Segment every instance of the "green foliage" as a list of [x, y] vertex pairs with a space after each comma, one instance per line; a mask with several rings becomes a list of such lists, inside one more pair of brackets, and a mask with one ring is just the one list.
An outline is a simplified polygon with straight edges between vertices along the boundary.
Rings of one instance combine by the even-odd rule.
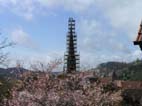
[[106, 85], [103, 85], [103, 93], [110, 92], [118, 91], [120, 89], [112, 83], [110, 83]]
[[5, 98], [9, 98], [10, 96], [10, 91], [12, 87], [12, 84], [5, 79], [4, 78], [0, 78], [0, 102]]
[[140, 89], [126, 89], [128, 90], [124, 90], [122, 93], [123, 100], [122, 105], [123, 106], [142, 106], [142, 90]]
[[64, 74], [60, 74], [56, 77], [62, 79], [68, 78], [67, 77], [67, 75], [63, 73]]
[[137, 59], [136, 61], [130, 63], [112, 62], [103, 63], [98, 66], [97, 69], [99, 69], [100, 72], [99, 73], [100, 76], [103, 76], [107, 77], [112, 75], [113, 77], [113, 74], [111, 73], [115, 72], [115, 77], [119, 80], [125, 80], [138, 81], [142, 81], [142, 60]]
[[138, 60], [134, 62], [128, 65], [130, 66], [122, 70], [122, 72], [120, 76], [120, 79], [125, 80], [129, 80], [138, 81], [142, 81], [142, 61]]

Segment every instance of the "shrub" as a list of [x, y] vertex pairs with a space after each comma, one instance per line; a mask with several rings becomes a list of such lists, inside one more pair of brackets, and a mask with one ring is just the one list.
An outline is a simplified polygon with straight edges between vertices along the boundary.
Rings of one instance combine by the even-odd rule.
[[122, 93], [123, 100], [122, 105], [125, 106], [142, 106], [142, 89], [126, 89], [128, 90], [124, 90]]
[[106, 85], [103, 85], [102, 89], [103, 87], [103, 93], [110, 92], [118, 91], [119, 89], [115, 84], [111, 83], [110, 83]]
[[9, 98], [10, 96], [10, 91], [12, 87], [12, 84], [7, 81], [4, 79], [0, 79], [1, 84], [0, 87], [0, 101], [1, 103], [4, 98]]

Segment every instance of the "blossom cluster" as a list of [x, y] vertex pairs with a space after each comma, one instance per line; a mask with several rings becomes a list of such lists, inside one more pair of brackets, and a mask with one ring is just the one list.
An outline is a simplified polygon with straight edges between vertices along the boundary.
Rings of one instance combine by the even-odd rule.
[[121, 95], [121, 91], [113, 92], [103, 92], [102, 84], [101, 83], [96, 81], [96, 82], [91, 83], [85, 78], [85, 74], [82, 73], [84, 72], [80, 72], [72, 74], [62, 74], [57, 76], [53, 76], [51, 73], [41, 72], [29, 72], [24, 74], [21, 76], [21, 80], [16, 84], [11, 91], [11, 93], [12, 97], [4, 100], [3, 106], [117, 106], [117, 104], [119, 104], [122, 99], [120, 95]]

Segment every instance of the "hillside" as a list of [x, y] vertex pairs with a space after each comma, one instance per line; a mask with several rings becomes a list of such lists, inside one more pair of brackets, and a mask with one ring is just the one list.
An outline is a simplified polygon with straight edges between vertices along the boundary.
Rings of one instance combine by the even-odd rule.
[[115, 73], [118, 79], [127, 80], [142, 80], [142, 60], [138, 60], [130, 63], [116, 62], [111, 62], [103, 63], [99, 65], [98, 66], [98, 67], [94, 69], [96, 71], [97, 69], [97, 75], [101, 77], [108, 77], [112, 76], [115, 71]]
[[[141, 90], [137, 90], [133, 89], [128, 90], [122, 89], [110, 82], [106, 83], [106, 84], [98, 80], [92, 81], [87, 79], [90, 78], [90, 74], [92, 75], [91, 79], [92, 78], [94, 77], [93, 72], [90, 73], [90, 71], [86, 72], [80, 72], [72, 74], [68, 74], [54, 73], [55, 76], [51, 73], [32, 71], [28, 71], [22, 68], [10, 68], [8, 69], [1, 69], [0, 72], [1, 77], [0, 82], [0, 106], [46, 106], [50, 104], [52, 106], [126, 106], [137, 103], [140, 106], [142, 105], [141, 102], [142, 99]], [[98, 71], [98, 75], [103, 76], [111, 76], [114, 71], [115, 71], [117, 75], [120, 78], [127, 80], [140, 80], [142, 74], [140, 74], [142, 67], [142, 61], [136, 61], [129, 63], [113, 62], [103, 63], [98, 66], [95, 70], [100, 70]], [[11, 79], [12, 80], [5, 80], [9, 75]], [[139, 73], [139, 76], [135, 76], [138, 75]], [[7, 98], [6, 100], [4, 99]]]
[[20, 74], [22, 74], [27, 71], [29, 70], [22, 68], [13, 67], [11, 68], [6, 68], [8, 69], [0, 68], [0, 77], [8, 79], [8, 78], [13, 79], [18, 79]]

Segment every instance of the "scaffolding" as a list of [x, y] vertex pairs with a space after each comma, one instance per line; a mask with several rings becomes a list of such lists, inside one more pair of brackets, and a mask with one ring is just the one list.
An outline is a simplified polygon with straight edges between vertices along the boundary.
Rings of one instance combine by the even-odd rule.
[[75, 30], [75, 20], [73, 18], [69, 18], [68, 23], [68, 27], [67, 40], [67, 44], [66, 44], [67, 46], [66, 51], [64, 55], [64, 71], [67, 73], [73, 73], [77, 71], [79, 71], [80, 65], [79, 66], [80, 62], [80, 56], [77, 52], [77, 36]]

